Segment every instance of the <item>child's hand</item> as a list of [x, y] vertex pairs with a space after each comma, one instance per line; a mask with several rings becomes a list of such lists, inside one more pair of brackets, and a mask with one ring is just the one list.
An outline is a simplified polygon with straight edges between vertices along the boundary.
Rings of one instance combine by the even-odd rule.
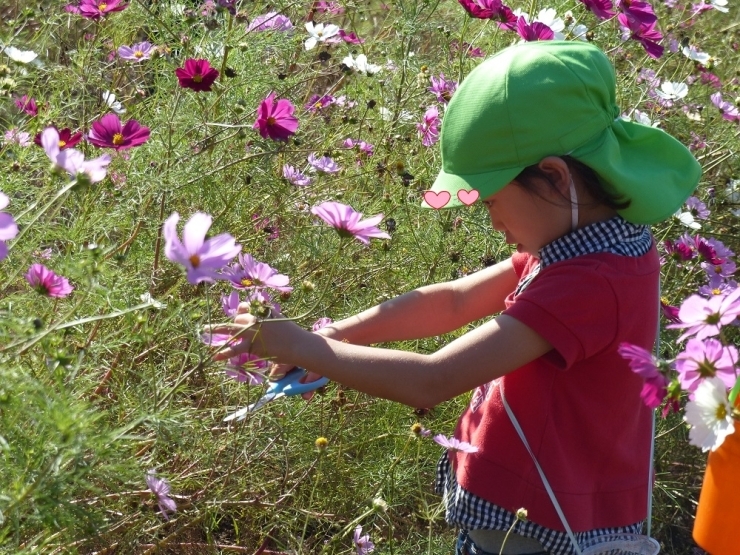
[[[270, 380], [278, 380], [285, 376], [285, 374], [294, 368], [296, 366], [289, 364], [280, 364], [272, 363], [270, 366], [270, 371], [268, 376]], [[322, 376], [313, 372], [310, 372], [299, 381], [302, 383], [307, 383], [315, 381], [323, 377]], [[300, 395], [306, 400], [310, 400], [316, 391], [311, 391]]]

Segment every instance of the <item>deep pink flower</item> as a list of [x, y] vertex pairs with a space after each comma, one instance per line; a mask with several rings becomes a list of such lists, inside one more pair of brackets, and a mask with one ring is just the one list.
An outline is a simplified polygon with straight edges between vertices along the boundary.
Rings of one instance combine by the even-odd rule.
[[124, 60], [137, 62], [149, 59], [154, 51], [151, 43], [145, 41], [140, 43], [134, 44], [131, 46], [120, 46], [117, 51], [119, 57]]
[[427, 90], [434, 94], [438, 102], [445, 103], [445, 104], [449, 102], [457, 87], [457, 82], [446, 79], [444, 74], [440, 74], [439, 77], [430, 76], [431, 86]]
[[84, 17], [91, 19], [97, 19], [103, 17], [109, 13], [121, 11], [125, 9], [129, 4], [121, 4], [121, 0], [81, 0], [77, 7], [79, 11], [77, 12]]
[[657, 21], [657, 17], [654, 12], [652, 7], [649, 3], [636, 0], [617, 0], [617, 6], [622, 13], [630, 20], [643, 25], [652, 25]]
[[661, 311], [664, 317], [674, 324], [680, 322], [680, 319], [678, 315], [679, 311], [678, 307], [670, 305], [666, 303], [661, 300]]
[[723, 382], [729, 390], [734, 386], [736, 379], [735, 365], [738, 360], [738, 350], [733, 346], [725, 346], [718, 340], [711, 338], [703, 340], [693, 338], [688, 340], [684, 350], [676, 358], [675, 366], [679, 376], [679, 381], [683, 389], [693, 393], [703, 379], [718, 376]]
[[582, 3], [595, 15], [600, 19], [606, 20], [615, 16], [615, 14], [611, 0], [581, 0]]
[[35, 99], [26, 95], [20, 97], [15, 99], [15, 104], [18, 109], [23, 112], [32, 117], [38, 116], [38, 107]]
[[342, 29], [340, 29], [338, 34], [344, 41], [350, 44], [361, 44], [365, 42], [364, 39], [360, 39], [354, 32], [347, 33]]
[[314, 3], [314, 8], [317, 12], [328, 13], [333, 15], [337, 15], [343, 13], [344, 9], [339, 3], [332, 1], [319, 0]]
[[[466, 55], [472, 58], [478, 58], [485, 57], [485, 55], [479, 47], [473, 48], [468, 42], [462, 42], [462, 47], [456, 39], [450, 42], [450, 51], [453, 55], [460, 51], [461, 48]], [[514, 16], [514, 25], [516, 22], [516, 16]]]
[[362, 221], [362, 214], [354, 210], [351, 206], [336, 202], [325, 202], [312, 208], [311, 213], [318, 216], [328, 224], [336, 229], [340, 236], [344, 238], [354, 237], [364, 244], [369, 244], [369, 238], [375, 238], [390, 239], [389, 235], [378, 228], [377, 225], [383, 218], [383, 214], [378, 214]]
[[238, 263], [224, 269], [223, 273], [223, 277], [231, 282], [232, 286], [238, 289], [259, 288], [269, 288], [284, 292], [290, 292], [293, 288], [288, 285], [289, 281], [289, 277], [283, 274], [279, 274], [277, 270], [265, 263], [256, 261], [250, 254], [240, 254]]
[[722, 327], [734, 321], [740, 314], [740, 287], [727, 294], [715, 296], [706, 299], [698, 295], [692, 295], [683, 302], [679, 310], [679, 317], [682, 322], [666, 326], [671, 329], [687, 329], [679, 338], [678, 342], [695, 335], [699, 340], [718, 335]]
[[440, 120], [438, 116], [439, 112], [437, 106], [431, 106], [426, 111], [424, 115], [423, 121], [416, 125], [420, 137], [421, 137], [423, 146], [428, 147], [436, 143], [439, 139], [439, 130]]
[[650, 24], [644, 24], [629, 18], [625, 15], [621, 13], [617, 17], [620, 24], [628, 30], [631, 38], [641, 43], [649, 56], [657, 59], [661, 57], [664, 51], [664, 47], [657, 42], [663, 40], [663, 35], [655, 28], [657, 21]]
[[516, 30], [519, 35], [526, 41], [553, 40], [554, 38], [554, 33], [550, 27], [541, 22], [535, 21], [530, 25], [524, 16], [520, 16], [517, 21]]
[[241, 250], [241, 246], [235, 243], [235, 239], [226, 232], [206, 240], [205, 236], [212, 223], [212, 219], [210, 215], [197, 211], [186, 223], [183, 230], [183, 242], [178, 238], [176, 226], [179, 220], [179, 214], [175, 211], [165, 222], [163, 226], [163, 233], [165, 240], [165, 254], [168, 259], [186, 267], [188, 280], [192, 285], [204, 281], [211, 282], [222, 277], [218, 272], [226, 266]]
[[622, 342], [618, 348], [618, 353], [627, 360], [631, 370], [645, 380], [640, 395], [645, 405], [652, 409], [656, 409], [667, 395], [667, 388], [669, 381], [658, 369], [657, 361], [650, 352], [636, 345]]
[[474, 446], [467, 442], [461, 441], [454, 437], [448, 438], [442, 434], [438, 434], [433, 438], [435, 442], [449, 450], [462, 452], [465, 453], [475, 453], [479, 450], [478, 447]]
[[[82, 132], [73, 133], [69, 128], [59, 130], [51, 125], [51, 128], [57, 131], [58, 139], [58, 146], [60, 150], [65, 150], [75, 146], [82, 140]], [[42, 133], [37, 133], [34, 138], [34, 143], [39, 146], [43, 147], [41, 139]]]
[[212, 85], [219, 76], [219, 72], [215, 68], [211, 67], [209, 61], [204, 59], [194, 59], [190, 58], [185, 61], [184, 68], [176, 68], [175, 73], [179, 82], [180, 87], [192, 89], [197, 92], [210, 92]]
[[295, 109], [294, 105], [287, 99], [282, 99], [275, 101], [275, 92], [271, 93], [262, 101], [258, 110], [258, 116], [253, 126], [253, 129], [258, 129], [260, 134], [264, 138], [270, 138], [274, 140], [287, 141], [287, 139], [295, 133], [299, 125], [298, 119], [293, 116]]
[[41, 294], [50, 297], [63, 298], [69, 295], [74, 289], [69, 283], [67, 279], [56, 274], [41, 264], [35, 263], [29, 269], [25, 277], [28, 283], [37, 291]]
[[11, 214], [2, 211], [9, 203], [9, 197], [2, 193], [0, 193], [0, 261], [6, 258], [8, 253], [8, 249], [5, 242], [14, 238], [15, 238], [19, 230], [14, 218]]
[[174, 513], [176, 510], [176, 503], [170, 496], [170, 486], [166, 479], [156, 478], [154, 469], [147, 472], [146, 481], [148, 487], [156, 497], [160, 511], [165, 520], [169, 520], [168, 512]]
[[257, 356], [250, 353], [242, 353], [229, 359], [229, 362], [225, 372], [227, 376], [241, 383], [247, 383], [251, 385], [257, 385], [264, 382], [266, 378], [263, 372], [267, 365], [267, 361]]
[[326, 95], [320, 96], [315, 94], [310, 97], [308, 102], [304, 105], [304, 109], [307, 111], [315, 114], [328, 107], [335, 103], [336, 99], [330, 95]]
[[147, 141], [150, 135], [150, 128], [141, 125], [137, 120], [129, 120], [123, 126], [117, 114], [107, 114], [99, 120], [92, 123], [92, 128], [86, 140], [95, 146], [103, 148], [113, 148], [116, 150], [122, 150], [139, 146]]

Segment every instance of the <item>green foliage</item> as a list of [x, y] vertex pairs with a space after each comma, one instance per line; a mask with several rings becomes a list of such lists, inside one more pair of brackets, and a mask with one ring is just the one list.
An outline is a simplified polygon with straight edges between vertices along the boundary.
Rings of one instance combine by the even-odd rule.
[[[285, 2], [270, 5], [293, 20], [296, 32], [246, 32], [247, 20], [267, 11], [269, 6], [237, 1], [237, 16], [193, 2], [139, 0], [95, 23], [64, 11], [64, 2], [9, 2], [1, 8], [0, 42], [39, 53], [39, 64], [21, 65], [0, 56], [0, 123], [35, 135], [49, 124], [83, 130], [109, 110], [101, 95], [111, 90], [127, 110], [122, 119], [136, 118], [153, 132], [145, 145], [115, 155], [104, 182], [65, 190], [67, 179], [51, 172], [43, 150], [5, 141], [0, 148], [4, 169], [0, 185], [22, 230], [0, 268], [0, 547], [10, 553], [227, 553], [230, 545], [251, 554], [261, 546], [277, 551], [304, 553], [350, 553], [353, 528], [360, 523], [377, 544], [376, 553], [450, 553], [454, 540], [432, 485], [439, 446], [409, 432], [417, 419], [434, 432], [450, 433], [467, 399], [453, 400], [424, 414], [333, 385], [309, 404], [293, 399], [274, 404], [234, 426], [220, 422], [226, 414], [255, 400], [264, 389], [229, 380], [198, 336], [203, 325], [222, 319], [219, 301], [228, 285], [190, 286], [179, 268], [164, 259], [160, 225], [175, 210], [185, 219], [198, 210], [214, 215], [212, 233], [231, 232], [246, 252], [289, 275], [295, 291], [279, 299], [285, 314], [305, 314], [299, 323], [308, 327], [318, 316], [339, 319], [418, 286], [459, 277], [506, 258], [511, 250], [491, 230], [485, 210], [427, 212], [418, 208], [421, 195], [432, 183], [440, 164], [439, 150], [421, 146], [415, 126], [434, 99], [428, 91], [430, 75], [462, 79], [478, 62], [455, 45], [468, 43], [490, 54], [516, 39], [493, 23], [469, 19], [455, 1], [404, 0], [387, 5], [346, 1], [344, 15], [314, 14], [315, 21], [332, 21], [368, 40], [363, 45], [336, 44], [305, 51], [303, 24], [309, 3]], [[695, 152], [706, 170], [698, 195], [713, 205], [707, 229], [737, 251], [738, 224], [724, 186], [738, 175], [736, 128], [707, 103], [711, 91], [692, 61], [677, 53], [652, 61], [635, 42], [621, 43], [615, 21], [600, 23], [579, 4], [559, 2], [552, 7], [589, 27], [594, 42], [611, 53], [618, 71], [620, 104], [626, 113], [639, 108], [688, 145], [702, 139], [707, 145]], [[705, 456], [687, 445], [685, 425], [675, 416], [659, 421], [654, 533], [674, 555], [691, 553], [690, 529]], [[713, 53], [726, 98], [737, 96], [737, 45], [725, 15], [715, 11], [703, 14], [692, 27], [688, 10], [656, 6], [663, 30]], [[316, 226], [307, 206], [334, 199], [395, 222], [391, 240], [340, 247], [333, 230]], [[301, 127], [287, 144], [263, 139], [252, 128], [258, 104], [272, 91], [296, 104]], [[647, 85], [635, 81], [645, 67], [667, 80], [697, 79], [685, 101], [690, 118], [679, 108], [662, 108], [646, 97]], [[22, 276], [32, 262], [44, 262], [76, 286], [72, 297], [56, 300], [32, 292]], [[174, 71], [187, 57], [207, 58], [222, 74], [209, 94], [179, 88]], [[344, 170], [335, 176], [316, 175], [308, 188], [293, 187], [281, 177], [284, 163], [304, 169], [309, 152], [330, 153]], [[664, 298], [675, 305], [702, 284], [701, 270], [693, 264], [665, 266]], [[144, 479], [149, 469], [169, 480], [178, 511], [165, 521]], [[157, 45], [157, 54], [145, 62], [127, 63], [111, 55], [119, 46], [145, 40]], [[362, 53], [385, 69], [372, 78], [350, 73], [339, 64], [349, 52]], [[303, 108], [312, 96], [327, 94], [358, 103], [312, 113]], [[393, 347], [431, 353], [466, 330]], [[12, 99], [23, 94], [35, 97], [42, 108], [35, 119], [19, 114]], [[371, 158], [340, 146], [346, 137], [373, 143], [376, 151]], [[654, 230], [657, 240], [677, 238], [685, 230], [675, 219]], [[550, 5], [534, 2], [511, 5], [533, 13]], [[673, 356], [675, 334], [665, 333], [664, 348]], [[80, 147], [89, 159], [100, 154], [84, 141]], [[318, 436], [329, 440], [325, 451], [314, 447]], [[372, 506], [377, 497], [387, 502], [387, 509]]]

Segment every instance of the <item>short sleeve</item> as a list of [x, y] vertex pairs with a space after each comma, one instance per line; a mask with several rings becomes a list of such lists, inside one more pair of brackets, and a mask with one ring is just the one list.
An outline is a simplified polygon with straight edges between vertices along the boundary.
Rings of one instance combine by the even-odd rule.
[[524, 274], [527, 267], [532, 257], [528, 254], [524, 253], [514, 253], [511, 257], [512, 264], [518, 278], [521, 279]]
[[586, 358], [593, 356], [611, 344], [616, 336], [618, 325], [618, 311], [615, 293], [609, 281], [598, 272], [598, 265], [573, 264], [566, 261], [546, 268], [516, 297], [514, 303], [505, 310], [504, 314], [515, 318], [532, 329], [549, 342], [561, 357], [556, 363], [566, 369]]

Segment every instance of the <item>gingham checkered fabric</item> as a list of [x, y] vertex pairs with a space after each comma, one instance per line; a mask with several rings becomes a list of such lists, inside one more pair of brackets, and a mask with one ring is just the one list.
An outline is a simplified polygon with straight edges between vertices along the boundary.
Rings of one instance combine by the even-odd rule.
[[[556, 262], [587, 254], [604, 252], [633, 257], [642, 256], [650, 250], [653, 240], [648, 226], [632, 224], [617, 216], [609, 220], [593, 223], [568, 234], [545, 246], [539, 253], [540, 264], [519, 284], [515, 294], [519, 294], [538, 274], [540, 269]], [[437, 466], [435, 490], [444, 498], [446, 509], [446, 519], [448, 523], [466, 530], [476, 529], [509, 530], [516, 519], [514, 514], [467, 491], [458, 485], [446, 453], [441, 458]], [[537, 539], [551, 555], [573, 555], [575, 552], [567, 533], [549, 529], [528, 521], [517, 523], [516, 534]], [[588, 539], [618, 533], [640, 534], [643, 522], [623, 527], [607, 528], [575, 533], [576, 540], [581, 543]]]

